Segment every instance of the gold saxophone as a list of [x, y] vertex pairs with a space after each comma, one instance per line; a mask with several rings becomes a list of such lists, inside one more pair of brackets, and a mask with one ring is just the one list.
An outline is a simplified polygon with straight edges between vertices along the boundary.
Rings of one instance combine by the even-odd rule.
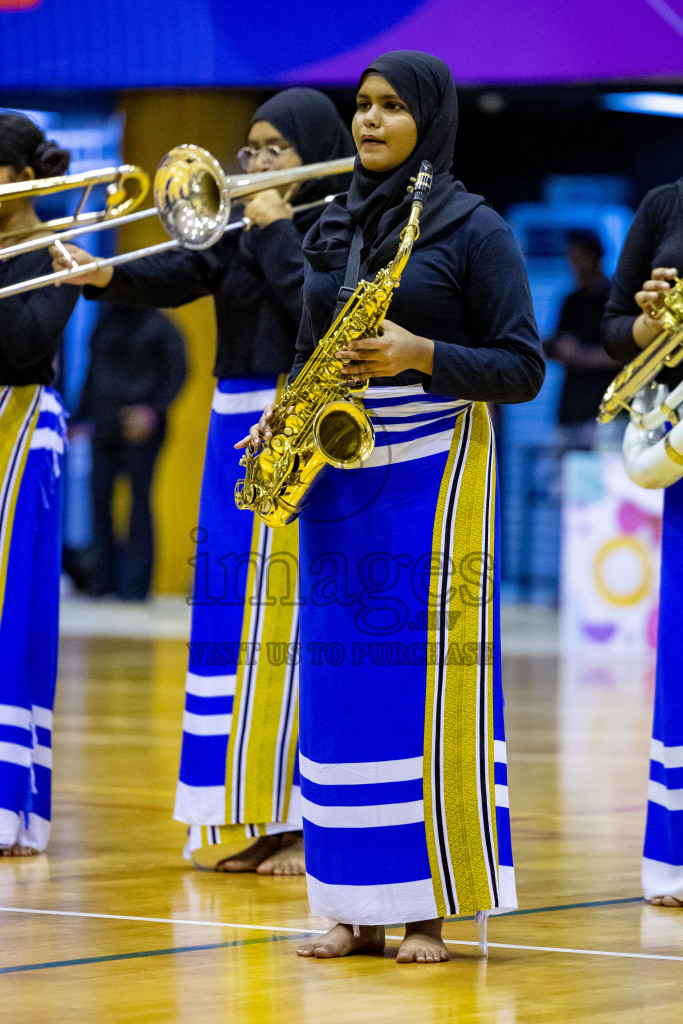
[[599, 409], [598, 422], [607, 423], [623, 410], [633, 413], [631, 402], [641, 389], [651, 385], [662, 369], [676, 367], [683, 357], [683, 280], [675, 277], [673, 288], [664, 298], [662, 307], [653, 313], [652, 318], [662, 321], [663, 331], [615, 376], [604, 395]]
[[623, 460], [627, 475], [638, 485], [651, 489], [667, 487], [683, 478], [683, 381], [671, 390], [656, 380], [661, 370], [676, 367], [683, 358], [683, 279], [673, 278], [673, 286], [664, 299], [662, 305], [652, 316], [662, 322], [663, 331], [616, 376], [606, 391], [599, 409], [598, 422], [607, 423], [622, 410], [629, 411], [630, 421], [626, 428], [622, 446]]
[[408, 222], [401, 232], [401, 241], [395, 257], [371, 282], [361, 281], [295, 380], [285, 387], [269, 424], [273, 437], [259, 452], [250, 444], [240, 462], [245, 469], [245, 478], [236, 482], [235, 501], [238, 508], [253, 511], [270, 527], [288, 525], [300, 516], [312, 484], [326, 465], [347, 469], [358, 468], [366, 462], [374, 448], [374, 430], [361, 400], [368, 385], [367, 381], [355, 386], [341, 374], [342, 364], [334, 355], [355, 339], [376, 336], [419, 233], [419, 216], [432, 182], [432, 166], [425, 161], [409, 189], [414, 195]]

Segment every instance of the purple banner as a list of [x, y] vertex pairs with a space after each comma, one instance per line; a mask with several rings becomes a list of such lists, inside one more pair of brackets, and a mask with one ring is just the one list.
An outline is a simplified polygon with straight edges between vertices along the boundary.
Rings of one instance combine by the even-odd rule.
[[482, 85], [666, 79], [683, 79], [683, 0], [516, 0], [344, 0], [343, 6], [324, 0], [257, 0], [239, 6], [216, 0], [122, 0], [110, 6], [100, 0], [0, 0], [0, 86], [5, 89], [110, 88], [169, 86], [278, 86], [289, 83], [354, 86], [362, 70], [375, 55], [390, 49], [421, 49], [444, 58], [459, 83]]
[[522, 84], [639, 78], [667, 78], [683, 76], [683, 0], [566, 0], [562, 3], [534, 0], [523, 2], [455, 2], [451, 0], [426, 0], [411, 14], [393, 26], [336, 57], [299, 67], [286, 77], [288, 81], [345, 85], [356, 82], [360, 71], [378, 54], [392, 49], [411, 48], [433, 53], [448, 63], [457, 82], [477, 84]]

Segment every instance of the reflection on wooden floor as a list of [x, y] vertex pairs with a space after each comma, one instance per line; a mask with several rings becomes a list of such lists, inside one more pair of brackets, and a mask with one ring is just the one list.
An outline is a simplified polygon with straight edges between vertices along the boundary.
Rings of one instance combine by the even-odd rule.
[[630, 660], [612, 664], [537, 656], [508, 658], [505, 671], [513, 835], [521, 912], [489, 922], [489, 961], [479, 960], [473, 921], [451, 921], [445, 926], [453, 961], [440, 967], [396, 966], [394, 941], [383, 957], [356, 957], [341, 961], [302, 961], [293, 954], [298, 936], [325, 924], [309, 915], [303, 880], [218, 875], [193, 869], [180, 859], [184, 828], [170, 819], [179, 749], [186, 647], [180, 640], [68, 638], [63, 641], [55, 732], [55, 822], [49, 855], [27, 860], [0, 862], [0, 993], [4, 1021], [109, 1024], [124, 1022], [241, 1022], [344, 1022], [534, 1024], [561, 1021], [631, 1024], [680, 1022], [683, 969], [683, 911], [654, 909], [640, 901], [639, 864], [643, 829], [653, 681], [652, 664]]

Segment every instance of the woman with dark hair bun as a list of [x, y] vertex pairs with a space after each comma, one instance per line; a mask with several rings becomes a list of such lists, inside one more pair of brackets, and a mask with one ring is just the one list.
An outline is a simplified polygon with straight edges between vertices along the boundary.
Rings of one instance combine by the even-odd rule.
[[70, 162], [70, 153], [55, 142], [46, 138], [44, 133], [37, 125], [24, 115], [13, 112], [2, 112], [0, 116], [0, 143], [3, 162], [10, 164], [17, 176], [8, 178], [10, 182], [59, 176], [65, 174]]
[[[63, 456], [66, 436], [63, 405], [58, 394], [50, 385], [54, 377], [53, 363], [61, 345], [62, 335], [80, 291], [49, 287], [0, 300], [0, 665], [0, 855], [5, 856], [35, 854], [45, 850], [49, 836], [51, 812], [51, 727], [57, 669], [59, 580], [61, 564], [60, 530]], [[29, 118], [11, 111], [0, 113], [0, 186], [64, 174], [71, 155], [46, 136]], [[29, 197], [0, 201], [0, 246], [37, 234], [41, 223]], [[46, 249], [0, 261], [0, 288], [50, 272], [51, 258]]]

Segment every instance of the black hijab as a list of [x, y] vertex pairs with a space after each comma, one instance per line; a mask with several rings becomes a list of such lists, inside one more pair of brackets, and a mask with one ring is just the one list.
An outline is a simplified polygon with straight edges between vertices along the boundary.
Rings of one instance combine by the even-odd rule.
[[391, 51], [376, 58], [361, 75], [358, 89], [368, 74], [375, 73], [385, 78], [407, 106], [417, 125], [418, 141], [409, 157], [398, 167], [383, 173], [366, 170], [357, 155], [351, 185], [347, 195], [336, 197], [304, 239], [304, 253], [313, 267], [320, 270], [335, 269], [346, 265], [350, 243], [357, 224], [363, 230], [363, 263], [368, 270], [375, 270], [389, 262], [398, 248], [401, 231], [408, 219], [412, 198], [407, 189], [410, 177], [417, 175], [422, 161], [427, 159], [433, 166], [433, 184], [420, 218], [420, 238], [417, 244], [422, 245], [439, 236], [483, 202], [483, 197], [468, 193], [462, 183], [454, 180], [451, 171], [458, 120], [458, 109], [455, 83], [446, 64], [434, 56], [418, 51]]
[[[276, 94], [258, 108], [251, 119], [251, 125], [261, 120], [271, 123], [296, 150], [304, 165], [352, 156], [355, 150], [351, 133], [340, 117], [332, 100], [320, 91], [308, 88], [292, 88]], [[344, 192], [348, 189], [351, 178], [350, 173], [303, 182], [298, 190], [295, 202], [301, 204], [318, 200], [329, 194]], [[298, 216], [296, 224], [314, 223], [320, 215], [320, 210]]]

